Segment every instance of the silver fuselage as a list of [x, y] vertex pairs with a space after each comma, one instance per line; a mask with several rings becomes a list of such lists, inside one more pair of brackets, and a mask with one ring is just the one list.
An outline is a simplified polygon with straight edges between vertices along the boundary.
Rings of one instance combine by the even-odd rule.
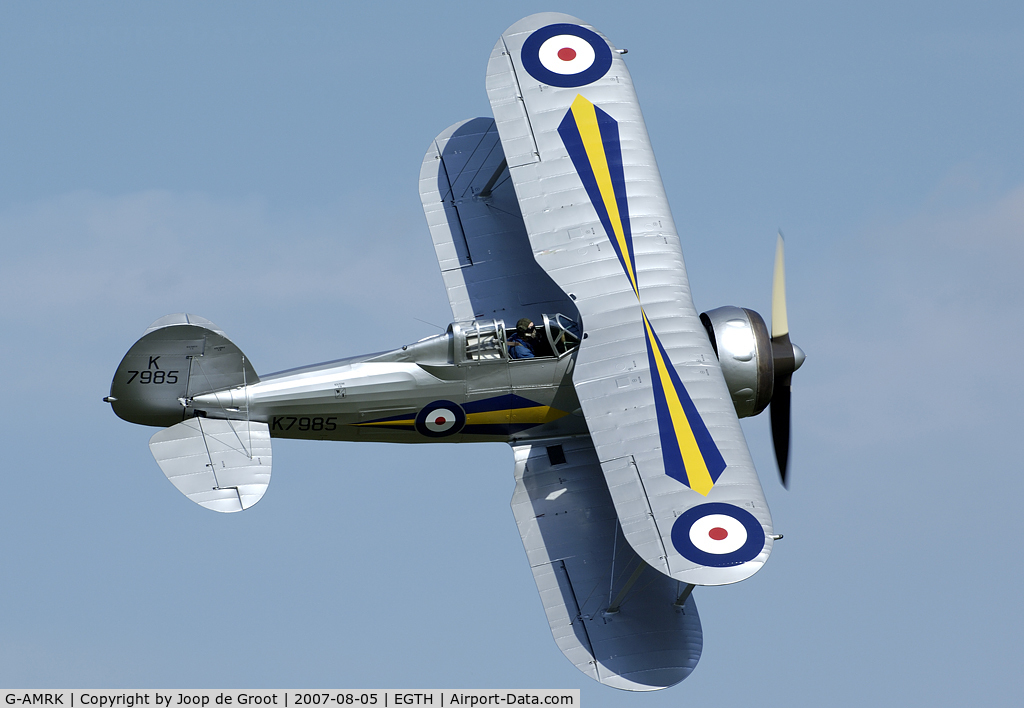
[[[272, 437], [307, 439], [414, 443], [437, 442], [507, 441], [584, 434], [587, 430], [571, 380], [576, 351], [553, 357], [513, 360], [500, 353], [492, 358], [468, 358], [458, 329], [388, 352], [318, 364], [266, 375], [257, 383], [197, 395], [188, 400], [184, 417], [199, 415], [214, 418], [248, 419], [268, 424]], [[463, 418], [454, 428], [431, 430], [423, 423], [436, 408]]]

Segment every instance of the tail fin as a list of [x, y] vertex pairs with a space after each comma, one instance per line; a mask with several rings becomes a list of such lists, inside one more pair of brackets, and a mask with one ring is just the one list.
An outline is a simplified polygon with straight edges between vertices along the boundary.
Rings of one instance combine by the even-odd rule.
[[167, 315], [153, 323], [123, 358], [114, 376], [108, 400], [119, 417], [132, 423], [164, 427], [181, 422], [185, 416], [184, 401], [195, 395], [258, 382], [256, 372], [238, 347], [213, 323], [203, 318], [187, 314]]
[[151, 438], [150, 449], [161, 469], [174, 486], [191, 500], [206, 508], [221, 512], [234, 512], [247, 509], [261, 499], [270, 481], [272, 459], [269, 429], [266, 423], [247, 420], [190, 418], [186, 404], [193, 396], [258, 383], [258, 375], [242, 353], [213, 322], [194, 315], [176, 314], [157, 319], [130, 349], [117, 368], [108, 400], [119, 417], [133, 423], [165, 427]]

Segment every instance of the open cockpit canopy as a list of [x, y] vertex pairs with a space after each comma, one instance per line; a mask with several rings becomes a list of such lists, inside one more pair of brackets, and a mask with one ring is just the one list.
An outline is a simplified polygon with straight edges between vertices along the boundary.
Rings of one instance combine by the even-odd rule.
[[[456, 359], [457, 363], [515, 359], [509, 353], [510, 342], [509, 338], [515, 336], [515, 328], [507, 328], [502, 319], [454, 322], [450, 327], [455, 343]], [[543, 314], [543, 331], [537, 338], [533, 353], [535, 358], [560, 358], [576, 349], [582, 338], [581, 327], [576, 321], [560, 313], [551, 315]]]

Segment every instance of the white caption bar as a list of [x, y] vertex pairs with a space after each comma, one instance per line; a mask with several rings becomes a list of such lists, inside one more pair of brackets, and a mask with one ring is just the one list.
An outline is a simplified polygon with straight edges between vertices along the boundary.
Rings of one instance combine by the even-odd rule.
[[173, 690], [169, 689], [111, 690], [76, 690], [0, 689], [4, 701], [0, 708], [11, 706], [19, 708], [54, 706], [61, 708], [135, 708], [139, 706], [177, 708], [214, 708], [246, 706], [275, 706], [281, 708], [303, 708], [349, 706], [372, 706], [376, 708], [391, 708], [395, 706], [430, 706], [434, 708], [492, 706], [570, 706], [574, 708], [580, 706], [580, 689], [543, 690], [521, 689], [493, 690], [489, 689], [373, 690], [340, 689], [336, 690], [291, 689], [285, 690]]

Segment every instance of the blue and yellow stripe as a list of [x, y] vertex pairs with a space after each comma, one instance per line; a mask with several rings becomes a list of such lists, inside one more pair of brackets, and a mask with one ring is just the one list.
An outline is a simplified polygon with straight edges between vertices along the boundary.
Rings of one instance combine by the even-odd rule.
[[544, 405], [514, 394], [506, 394], [468, 403], [462, 406], [466, 416], [466, 424], [462, 432], [472, 434], [494, 434], [498, 435], [513, 434], [564, 417], [568, 412]]
[[[461, 429], [452, 433], [484, 435], [511, 435], [564, 417], [569, 413], [514, 394], [504, 394], [466, 403], [460, 406], [465, 415], [465, 424]], [[357, 427], [381, 428], [416, 432], [416, 414], [408, 413], [351, 424]]]
[[644, 310], [635, 262], [618, 124], [613, 118], [581, 95], [577, 96], [557, 129], [620, 262], [640, 305], [652, 380], [659, 431], [666, 473], [706, 497], [726, 467], [724, 459], [695, 406]]

